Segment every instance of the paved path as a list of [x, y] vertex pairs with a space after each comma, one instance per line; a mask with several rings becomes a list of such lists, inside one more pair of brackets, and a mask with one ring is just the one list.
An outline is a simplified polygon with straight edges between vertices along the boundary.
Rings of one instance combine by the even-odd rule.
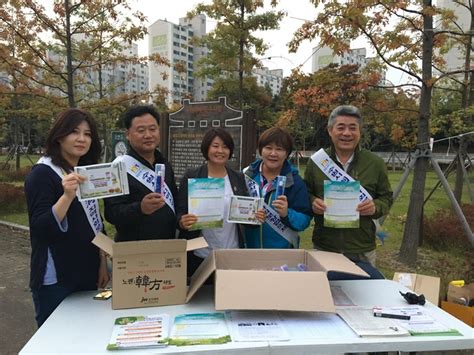
[[34, 319], [34, 309], [28, 284], [29, 280], [29, 271], [30, 245], [28, 235], [26, 232], [0, 225], [0, 318], [0, 354], [17, 354], [30, 338], [36, 330], [36, 323]]

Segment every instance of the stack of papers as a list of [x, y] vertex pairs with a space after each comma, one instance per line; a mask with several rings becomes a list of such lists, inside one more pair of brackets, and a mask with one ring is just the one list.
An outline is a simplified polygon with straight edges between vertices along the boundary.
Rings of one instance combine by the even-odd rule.
[[441, 322], [431, 316], [427, 308], [416, 305], [411, 306], [395, 307], [376, 307], [372, 308], [358, 307], [343, 307], [337, 308], [337, 312], [342, 319], [347, 323], [356, 334], [362, 337], [369, 336], [399, 336], [412, 335], [417, 336], [422, 335], [433, 336], [441, 336], [462, 335], [458, 330], [447, 327]]
[[357, 335], [362, 337], [377, 336], [407, 336], [411, 334], [404, 328], [398, 325], [393, 319], [374, 317], [372, 308], [354, 307], [345, 307], [341, 308], [337, 308], [337, 313]]

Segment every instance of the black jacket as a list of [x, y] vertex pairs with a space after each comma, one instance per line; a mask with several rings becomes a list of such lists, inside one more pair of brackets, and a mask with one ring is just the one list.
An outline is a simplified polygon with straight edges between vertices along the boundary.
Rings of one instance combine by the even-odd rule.
[[[143, 197], [151, 192], [147, 187], [130, 175], [128, 175], [129, 190], [129, 194], [111, 198], [105, 199], [105, 219], [116, 227], [117, 233], [114, 240], [118, 242], [157, 239], [174, 239], [176, 234], [176, 216], [170, 207], [166, 204], [161, 208], [150, 215], [143, 214], [140, 207]], [[153, 166], [130, 147], [128, 154], [149, 168], [154, 171], [154, 164], [165, 164], [165, 181], [170, 189], [176, 205], [177, 190], [175, 182], [174, 173], [170, 164], [157, 149], [155, 152], [155, 161]]]
[[48, 247], [50, 249], [54, 263], [58, 282], [78, 290], [92, 290], [97, 288], [96, 284], [98, 276], [99, 264], [99, 249], [91, 243], [95, 234], [90, 225], [80, 202], [75, 197], [68, 210], [66, 216], [68, 226], [66, 231], [60, 230], [52, 211], [52, 207], [62, 195], [64, 191], [61, 182], [61, 178], [49, 167], [43, 164], [36, 164], [25, 181], [25, 189], [28, 211], [32, 252], [31, 257], [31, 264], [30, 285], [31, 289], [36, 290], [42, 286], [46, 268]]
[[[180, 220], [181, 216], [188, 213], [188, 178], [208, 178], [208, 170], [207, 163], [197, 168], [187, 169], [180, 181], [178, 197], [176, 204], [177, 220]], [[243, 174], [226, 167], [227, 172], [234, 195], [244, 196], [248, 196], [248, 193]], [[179, 238], [190, 239], [198, 237], [201, 233], [201, 230], [188, 231], [182, 230], [180, 232]], [[240, 248], [244, 247], [244, 242], [242, 229], [239, 223], [237, 228]]]

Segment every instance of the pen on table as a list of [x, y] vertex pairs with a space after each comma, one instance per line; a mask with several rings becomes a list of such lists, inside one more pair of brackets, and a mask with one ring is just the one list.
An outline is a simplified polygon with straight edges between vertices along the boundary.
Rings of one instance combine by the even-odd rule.
[[409, 315], [395, 314], [385, 313], [377, 311], [374, 311], [374, 316], [377, 317], [389, 318], [405, 320], [410, 320], [411, 316]]

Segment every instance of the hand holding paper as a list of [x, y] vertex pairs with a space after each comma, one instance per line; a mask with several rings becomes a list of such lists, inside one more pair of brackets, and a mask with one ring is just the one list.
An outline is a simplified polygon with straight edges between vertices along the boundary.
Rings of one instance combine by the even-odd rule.
[[76, 197], [76, 192], [80, 184], [86, 181], [86, 177], [77, 173], [71, 173], [63, 177], [62, 184], [65, 196], [72, 200]]
[[316, 197], [313, 201], [312, 205], [312, 209], [314, 214], [318, 214], [320, 215], [324, 214], [324, 213], [326, 209], [326, 205], [325, 205], [323, 200], [319, 198]]
[[192, 214], [184, 214], [186, 215], [182, 215], [179, 222], [180, 223], [180, 227], [185, 230], [188, 230], [198, 221], [198, 217], [196, 215]]
[[370, 216], [375, 214], [376, 210], [376, 208], [373, 200], [366, 200], [362, 202], [357, 206], [357, 210], [361, 216]]

